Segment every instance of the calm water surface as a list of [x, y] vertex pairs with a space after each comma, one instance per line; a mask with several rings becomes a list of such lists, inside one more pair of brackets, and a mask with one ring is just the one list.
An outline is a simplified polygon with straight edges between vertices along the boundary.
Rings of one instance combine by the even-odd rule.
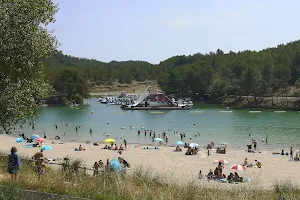
[[[216, 143], [223, 142], [228, 142], [230, 147], [241, 149], [245, 149], [247, 143], [251, 143], [251, 139], [258, 139], [258, 147], [262, 149], [288, 148], [289, 146], [300, 147], [300, 112], [288, 111], [285, 113], [275, 113], [270, 110], [261, 110], [261, 113], [249, 113], [249, 110], [231, 109], [215, 105], [199, 104], [194, 105], [192, 110], [175, 110], [165, 111], [161, 114], [153, 114], [152, 111], [124, 111], [118, 106], [101, 104], [93, 99], [87, 101], [92, 105], [78, 108], [62, 107], [49, 107], [41, 108], [38, 115], [35, 119], [35, 131], [27, 124], [22, 128], [16, 127], [15, 135], [23, 132], [28, 136], [34, 133], [42, 135], [45, 132], [48, 138], [54, 138], [55, 135], [60, 135], [64, 141], [70, 141], [76, 140], [81, 141], [102, 141], [107, 138], [103, 133], [109, 133], [111, 138], [118, 138], [117, 141], [121, 141], [121, 138], [126, 138], [129, 143], [152, 143], [148, 133], [145, 137], [143, 130], [140, 136], [137, 135], [137, 131], [143, 128], [151, 130], [152, 129], [157, 131], [156, 136], [164, 131], [170, 136], [169, 144], [173, 144], [180, 139], [179, 133], [186, 132], [186, 140], [204, 145], [212, 141]], [[260, 141], [268, 136], [268, 145]], [[76, 134], [75, 126], [81, 126]], [[90, 127], [94, 132], [89, 134]], [[58, 129], [55, 128], [54, 124], [58, 124]], [[200, 136], [195, 137], [199, 132]], [[130, 130], [130, 125], [134, 127]], [[125, 126], [125, 130], [120, 128]], [[64, 125], [68, 122], [68, 126]]]

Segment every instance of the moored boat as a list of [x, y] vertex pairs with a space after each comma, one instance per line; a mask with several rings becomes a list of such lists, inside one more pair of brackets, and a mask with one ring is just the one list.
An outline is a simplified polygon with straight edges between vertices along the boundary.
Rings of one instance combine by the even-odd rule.
[[170, 100], [167, 96], [162, 93], [150, 93], [147, 91], [145, 91], [135, 103], [128, 105], [123, 105], [120, 107], [124, 110], [179, 110], [188, 109], [192, 107], [188, 104], [177, 104]]

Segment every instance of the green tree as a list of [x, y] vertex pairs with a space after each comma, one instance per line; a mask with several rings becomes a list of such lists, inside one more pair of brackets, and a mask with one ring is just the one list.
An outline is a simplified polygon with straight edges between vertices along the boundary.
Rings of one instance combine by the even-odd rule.
[[54, 36], [45, 28], [50, 23], [54, 22], [54, 16], [58, 9], [56, 5], [51, 0], [0, 0], [0, 56], [0, 124], [7, 133], [11, 126], [19, 120], [33, 115], [37, 109], [39, 98], [46, 95], [49, 88], [44, 79], [44, 59], [48, 57], [57, 47], [57, 42]]
[[[82, 99], [82, 97], [85, 98], [88, 96], [88, 85], [85, 79], [81, 78], [79, 75], [79, 74], [78, 70], [70, 68], [68, 68], [63, 70], [61, 75], [60, 76], [60, 85], [61, 91], [59, 91], [63, 94], [66, 94], [69, 100], [73, 100], [76, 97], [76, 99]], [[76, 96], [80, 97], [81, 98], [77, 98]], [[79, 102], [77, 103], [83, 103], [81, 102], [83, 101]]]

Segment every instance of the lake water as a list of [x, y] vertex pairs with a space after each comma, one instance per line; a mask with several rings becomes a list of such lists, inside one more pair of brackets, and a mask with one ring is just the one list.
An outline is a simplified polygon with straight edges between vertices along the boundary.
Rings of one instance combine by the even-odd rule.
[[[110, 138], [118, 138], [117, 142], [122, 140], [119, 138], [126, 138], [129, 143], [152, 143], [148, 133], [146, 137], [142, 130], [140, 136], [137, 135], [137, 131], [142, 129], [157, 130], [156, 137], [164, 131], [170, 135], [168, 144], [173, 144], [180, 139], [179, 133], [185, 132], [187, 141], [198, 143], [204, 145], [212, 141], [216, 143], [223, 142], [228, 142], [230, 147], [241, 149], [245, 149], [247, 144], [251, 144], [251, 139], [257, 139], [259, 149], [276, 149], [287, 148], [291, 146], [300, 147], [300, 113], [295, 111], [288, 111], [284, 113], [275, 113], [271, 110], [261, 110], [261, 113], [249, 113], [249, 110], [243, 109], [229, 109], [216, 105], [200, 104], [195, 104], [191, 110], [177, 110], [163, 111], [159, 114], [153, 114], [152, 111], [123, 111], [120, 106], [101, 104], [94, 99], [87, 100], [92, 105], [78, 108], [62, 107], [49, 107], [41, 108], [38, 115], [35, 119], [35, 127], [34, 131], [29, 124], [25, 124], [22, 129], [17, 125], [14, 136], [22, 132], [29, 136], [34, 133], [42, 135], [46, 132], [47, 137], [53, 139], [55, 135], [60, 135], [64, 141], [102, 141], [107, 138], [103, 133], [108, 133]], [[260, 141], [268, 136], [268, 145]], [[76, 134], [75, 126], [81, 126]], [[90, 128], [94, 131], [91, 135], [89, 132]], [[58, 129], [55, 128], [54, 124], [58, 124]], [[130, 126], [136, 127], [130, 130]], [[125, 126], [125, 130], [120, 128]], [[68, 122], [68, 126], [64, 125]]]

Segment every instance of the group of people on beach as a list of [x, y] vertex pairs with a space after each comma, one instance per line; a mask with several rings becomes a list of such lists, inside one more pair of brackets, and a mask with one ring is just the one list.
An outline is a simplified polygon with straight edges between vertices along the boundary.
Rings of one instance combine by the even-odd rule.
[[225, 180], [230, 183], [235, 182], [243, 182], [243, 178], [239, 176], [237, 172], [233, 173], [231, 173], [226, 177], [227, 176], [223, 173], [224, 167], [224, 163], [220, 162], [219, 162], [217, 167], [216, 167], [214, 171], [213, 172], [211, 168], [209, 172], [207, 175], [204, 175], [202, 172], [202, 170], [200, 170], [199, 175], [199, 179], [203, 179], [206, 178], [207, 180], [208, 181], [213, 180], [217, 180], [217, 181], [221, 180], [225, 181]]
[[275, 152], [271, 153], [274, 155], [284, 155], [289, 156], [290, 160], [296, 161], [300, 161], [300, 148], [298, 153], [297, 151], [295, 154], [295, 155], [294, 157], [294, 152], [293, 147], [290, 147], [289, 154], [288, 152], [284, 152], [284, 150], [281, 151], [281, 153]]

